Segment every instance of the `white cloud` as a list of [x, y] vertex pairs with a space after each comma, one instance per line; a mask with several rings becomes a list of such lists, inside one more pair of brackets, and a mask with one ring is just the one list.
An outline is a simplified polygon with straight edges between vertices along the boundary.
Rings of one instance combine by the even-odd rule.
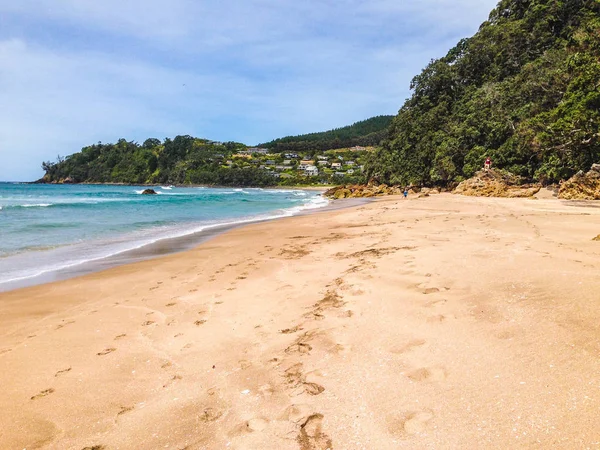
[[[496, 1], [468, 0], [373, 0], [369, 2], [354, 0], [294, 1], [290, 0], [212, 1], [105, 0], [99, 3], [76, 0], [21, 0], [17, 2], [0, 2], [0, 14], [10, 18], [10, 31], [0, 32], [0, 179], [31, 179], [41, 176], [40, 161], [77, 151], [80, 147], [100, 140], [109, 142], [122, 137], [141, 140], [149, 136], [163, 137], [187, 133], [219, 140], [240, 140], [251, 144], [280, 136], [329, 129], [377, 114], [396, 113], [408, 93], [409, 80], [433, 57], [440, 57], [459, 38], [474, 32]], [[51, 23], [52, 39], [38, 33]]]

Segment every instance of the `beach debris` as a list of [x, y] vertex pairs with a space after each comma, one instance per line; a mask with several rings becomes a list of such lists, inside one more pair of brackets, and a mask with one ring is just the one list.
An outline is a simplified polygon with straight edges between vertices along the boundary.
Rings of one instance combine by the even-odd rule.
[[593, 164], [587, 173], [580, 171], [568, 180], [562, 183], [559, 189], [558, 198], [569, 200], [600, 200], [600, 164]]
[[144, 189], [141, 194], [144, 195], [157, 195], [157, 192], [152, 189]]
[[599, 235], [592, 239], [594, 241], [600, 241], [600, 233]]

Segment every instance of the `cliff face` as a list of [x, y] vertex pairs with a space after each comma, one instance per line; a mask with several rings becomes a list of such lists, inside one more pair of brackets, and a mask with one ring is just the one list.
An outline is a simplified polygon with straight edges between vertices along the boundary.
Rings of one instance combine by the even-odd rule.
[[413, 92], [391, 124], [389, 138], [367, 165], [367, 177], [389, 184], [447, 185], [458, 179], [471, 178], [481, 166], [486, 157], [491, 157], [496, 167], [544, 184], [551, 184], [567, 179], [580, 170], [587, 171], [593, 163], [600, 162], [600, 8], [598, 0], [502, 0], [473, 37], [461, 41], [442, 58], [431, 62], [411, 83]]

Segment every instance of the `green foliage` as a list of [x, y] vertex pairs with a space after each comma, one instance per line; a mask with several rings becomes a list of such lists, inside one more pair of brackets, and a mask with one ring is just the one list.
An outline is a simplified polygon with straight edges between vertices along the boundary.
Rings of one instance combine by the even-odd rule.
[[486, 157], [491, 157], [495, 166], [528, 178], [551, 183], [567, 178], [579, 170], [587, 170], [593, 162], [600, 162], [600, 3], [596, 0], [501, 0], [473, 37], [462, 40], [441, 59], [432, 61], [411, 83], [412, 97], [408, 99], [390, 125], [389, 136], [367, 162], [366, 176], [388, 183], [446, 184], [468, 177], [481, 168]]
[[336, 149], [357, 146], [377, 146], [386, 135], [387, 130], [394, 116], [385, 116], [381, 115], [357, 122], [352, 125], [323, 132], [280, 138], [270, 142], [259, 145], [260, 147], [267, 148], [275, 152], [291, 152], [315, 150], [324, 151], [330, 149]]
[[250, 186], [266, 186], [276, 184], [274, 177], [266, 171], [254, 168], [242, 169], [228, 169], [221, 167], [222, 162], [234, 152], [246, 149], [244, 144], [231, 142], [219, 143], [187, 136], [178, 136], [173, 139], [166, 138], [163, 143], [157, 139], [148, 139], [141, 145], [121, 139], [115, 144], [98, 144], [86, 147], [79, 152], [64, 159], [59, 157], [56, 163], [44, 162], [41, 167], [47, 172], [43, 180], [47, 182], [59, 182], [68, 179], [73, 182], [149, 184], [161, 183], [168, 184], [194, 184]]

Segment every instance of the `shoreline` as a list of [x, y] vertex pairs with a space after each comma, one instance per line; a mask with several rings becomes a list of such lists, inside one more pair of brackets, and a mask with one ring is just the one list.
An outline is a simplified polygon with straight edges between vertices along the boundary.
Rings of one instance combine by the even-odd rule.
[[117, 267], [76, 278], [0, 294], [0, 362], [10, 370], [1, 371], [0, 449], [158, 448], [292, 450], [454, 448], [593, 448], [597, 443], [598, 380], [600, 344], [598, 340], [600, 243], [591, 241], [599, 232], [600, 209], [551, 199], [491, 199], [440, 194], [422, 198], [385, 197], [354, 207], [240, 226], [187, 251]]
[[160, 238], [153, 242], [141, 246], [103, 257], [74, 264], [68, 267], [49, 271], [29, 277], [0, 283], [0, 293], [12, 291], [18, 289], [66, 280], [124, 265], [153, 259], [166, 255], [173, 254], [189, 250], [213, 238], [236, 228], [248, 225], [278, 220], [285, 218], [335, 210], [352, 207], [367, 202], [363, 199], [350, 199], [343, 201], [335, 201], [329, 200], [328, 204], [322, 207], [306, 209], [294, 214], [287, 216], [243, 220], [238, 222], [212, 225], [206, 226], [202, 231], [192, 232], [180, 236]]

